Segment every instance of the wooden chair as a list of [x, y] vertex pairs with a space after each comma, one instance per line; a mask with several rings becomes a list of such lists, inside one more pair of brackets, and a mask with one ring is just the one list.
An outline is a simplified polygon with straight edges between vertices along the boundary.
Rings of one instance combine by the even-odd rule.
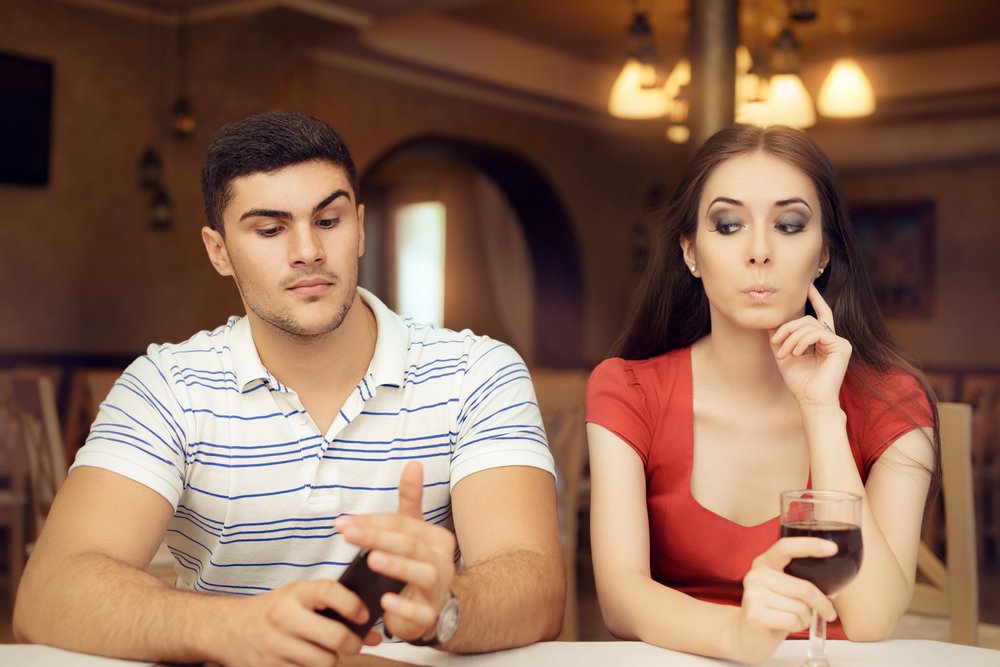
[[926, 634], [934, 632], [932, 619], [939, 622], [946, 616], [950, 627], [945, 638], [952, 642], [973, 645], [978, 644], [979, 612], [975, 510], [973, 500], [973, 478], [971, 452], [971, 435], [972, 413], [971, 406], [960, 403], [939, 402], [942, 479], [944, 503], [946, 562], [942, 562], [926, 542], [921, 542], [918, 557], [918, 582], [908, 611], [931, 619], [904, 618], [901, 622], [904, 634]]
[[536, 368], [531, 371], [532, 378], [550, 449], [557, 467], [558, 509], [566, 575], [566, 605], [563, 628], [559, 640], [577, 641], [579, 633], [579, 616], [577, 586], [577, 553], [579, 537], [579, 503], [581, 482], [587, 458], [584, 422], [584, 399], [588, 372], [578, 369], [566, 370]]
[[77, 368], [72, 373], [66, 415], [64, 437], [65, 460], [73, 460], [78, 449], [84, 444], [90, 428], [97, 416], [100, 406], [122, 373], [121, 369], [95, 368]]
[[19, 580], [25, 563], [26, 531], [26, 491], [27, 465], [19, 435], [19, 421], [13, 401], [11, 381], [7, 373], [0, 371], [0, 529], [4, 531], [6, 542], [6, 568], [3, 572], [3, 586], [7, 594], [10, 607], [12, 610]]
[[24, 371], [14, 371], [12, 375], [13, 400], [19, 415], [19, 429], [28, 465], [31, 493], [32, 537], [37, 538], [56, 493], [67, 475], [67, 468], [58, 416], [54, 383], [48, 375]]

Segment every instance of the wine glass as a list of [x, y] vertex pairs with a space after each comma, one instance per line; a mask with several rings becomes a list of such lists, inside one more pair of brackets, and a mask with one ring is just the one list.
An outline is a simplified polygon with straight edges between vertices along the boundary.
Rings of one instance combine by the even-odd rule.
[[[780, 537], [817, 537], [835, 542], [838, 547], [837, 553], [828, 557], [808, 557], [791, 559], [784, 572], [809, 581], [831, 598], [855, 577], [861, 565], [863, 553], [861, 526], [861, 497], [848, 492], [816, 490], [794, 490], [781, 492]], [[830, 667], [825, 655], [826, 621], [813, 609], [811, 615], [808, 653], [803, 667]]]

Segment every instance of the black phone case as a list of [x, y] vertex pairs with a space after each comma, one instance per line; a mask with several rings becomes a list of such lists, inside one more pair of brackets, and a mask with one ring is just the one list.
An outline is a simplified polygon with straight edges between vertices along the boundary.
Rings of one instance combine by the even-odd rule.
[[341, 614], [331, 609], [316, 610], [321, 615], [341, 623], [363, 639], [381, 616], [380, 597], [387, 592], [399, 593], [405, 585], [405, 583], [377, 573], [370, 569], [367, 562], [368, 550], [364, 548], [354, 559], [340, 577], [339, 582], [359, 596], [369, 612], [369, 620], [362, 624], [357, 624], [344, 618]]

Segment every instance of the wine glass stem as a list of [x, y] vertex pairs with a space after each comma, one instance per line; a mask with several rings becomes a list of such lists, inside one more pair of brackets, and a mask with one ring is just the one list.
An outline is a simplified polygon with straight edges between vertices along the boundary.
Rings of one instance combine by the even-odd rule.
[[830, 667], [825, 654], [826, 624], [825, 618], [820, 616], [814, 608], [811, 613], [809, 644], [806, 661], [804, 667]]

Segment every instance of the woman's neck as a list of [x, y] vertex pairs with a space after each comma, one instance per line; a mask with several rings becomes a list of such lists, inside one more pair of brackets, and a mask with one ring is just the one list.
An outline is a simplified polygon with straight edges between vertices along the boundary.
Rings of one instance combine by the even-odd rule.
[[753, 392], [763, 398], [788, 392], [770, 347], [768, 331], [743, 329], [728, 323], [713, 322], [712, 332], [693, 344], [693, 354], [697, 356], [697, 367], [701, 376], [698, 380], [716, 386], [726, 386], [730, 391]]

